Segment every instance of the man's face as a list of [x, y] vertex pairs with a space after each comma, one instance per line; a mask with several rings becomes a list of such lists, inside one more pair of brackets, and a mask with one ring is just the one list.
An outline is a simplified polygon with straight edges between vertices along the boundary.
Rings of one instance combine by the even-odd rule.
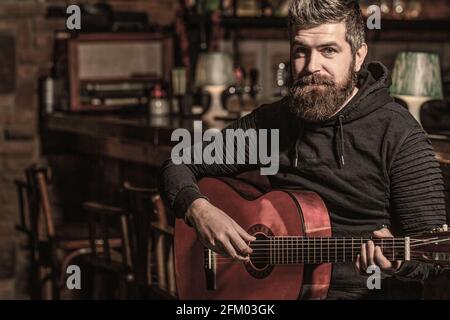
[[350, 44], [345, 40], [346, 29], [345, 22], [325, 24], [308, 29], [293, 29], [291, 40], [291, 66], [293, 81], [290, 92], [292, 111], [306, 120], [314, 122], [326, 120], [336, 113], [342, 105], [351, 95], [355, 86], [356, 72], [360, 67], [362, 62], [355, 66], [355, 58], [352, 54]]

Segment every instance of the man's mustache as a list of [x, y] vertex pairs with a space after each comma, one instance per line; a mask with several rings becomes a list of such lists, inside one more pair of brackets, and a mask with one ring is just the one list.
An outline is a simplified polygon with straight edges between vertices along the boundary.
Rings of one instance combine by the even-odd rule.
[[315, 85], [319, 85], [334, 86], [335, 84], [333, 80], [328, 77], [322, 75], [314, 74], [309, 74], [311, 75], [306, 75], [299, 78], [294, 81], [293, 86], [302, 86]]

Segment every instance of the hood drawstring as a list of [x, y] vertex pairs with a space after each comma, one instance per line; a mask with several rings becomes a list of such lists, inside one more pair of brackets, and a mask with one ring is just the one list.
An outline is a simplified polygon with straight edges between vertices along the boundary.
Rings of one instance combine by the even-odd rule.
[[299, 146], [304, 133], [304, 124], [300, 125], [299, 132], [297, 138], [295, 142], [294, 151], [295, 155], [294, 162], [294, 167], [298, 167], [299, 155]]
[[[336, 145], [338, 157], [338, 163], [341, 168], [345, 166], [345, 151], [344, 136], [343, 115], [340, 115], [337, 122], [338, 128], [337, 127]], [[299, 157], [299, 146], [304, 133], [304, 126], [301, 124], [298, 136], [295, 142], [294, 149], [294, 167], [298, 167]]]
[[344, 167], [345, 163], [344, 152], [345, 147], [344, 142], [344, 136], [343, 119], [343, 115], [338, 116], [338, 121], [339, 125], [336, 140], [338, 157], [340, 166], [341, 168]]

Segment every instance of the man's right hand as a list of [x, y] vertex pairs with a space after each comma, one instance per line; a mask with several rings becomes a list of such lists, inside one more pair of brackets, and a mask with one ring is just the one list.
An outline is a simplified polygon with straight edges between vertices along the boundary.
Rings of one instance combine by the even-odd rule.
[[200, 198], [194, 201], [186, 212], [186, 217], [192, 224], [196, 230], [200, 240], [206, 247], [218, 253], [239, 261], [249, 261], [249, 254], [253, 253], [247, 242], [257, 239], [250, 235], [243, 229], [231, 218], [227, 214], [204, 199]]

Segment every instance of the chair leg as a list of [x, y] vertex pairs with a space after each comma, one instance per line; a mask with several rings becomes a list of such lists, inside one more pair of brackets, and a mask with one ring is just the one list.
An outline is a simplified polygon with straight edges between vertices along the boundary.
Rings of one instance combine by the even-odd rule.
[[173, 296], [177, 296], [176, 287], [175, 275], [174, 264], [174, 258], [173, 245], [171, 239], [165, 239], [167, 240], [168, 248], [167, 252], [168, 254], [167, 261], [166, 259], [167, 269], [168, 287], [169, 291]]
[[49, 282], [49, 278], [51, 275], [51, 268], [47, 267], [41, 267], [43, 266], [39, 267], [39, 278], [40, 286], [39, 284], [41, 294], [41, 298], [44, 300], [51, 300], [52, 298], [52, 284], [50, 280]]
[[157, 234], [156, 237], [157, 237], [156, 242], [156, 257], [157, 267], [158, 281], [157, 285], [162, 289], [166, 290], [167, 288], [166, 276], [165, 271], [165, 253], [164, 238], [161, 234]]

